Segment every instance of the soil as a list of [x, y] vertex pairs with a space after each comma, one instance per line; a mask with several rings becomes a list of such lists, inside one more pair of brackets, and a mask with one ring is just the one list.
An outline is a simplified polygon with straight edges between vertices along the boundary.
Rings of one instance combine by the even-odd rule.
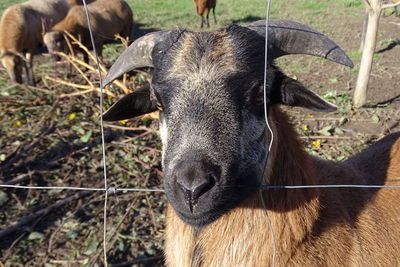
[[[315, 116], [312, 125], [316, 125], [319, 119], [329, 118], [338, 120], [346, 118], [346, 122], [341, 126], [347, 129], [343, 136], [351, 137], [345, 142], [354, 142], [360, 146], [359, 136], [367, 136], [368, 143], [392, 132], [400, 131], [400, 109], [400, 18], [393, 15], [381, 18], [379, 29], [377, 50], [372, 69], [368, 88], [367, 103], [365, 107], [357, 110], [347, 105], [346, 112], [339, 112], [327, 114], [310, 113]], [[283, 60], [298, 60], [308, 71], [285, 71], [295, 77], [310, 89], [323, 96], [327, 91], [336, 91], [340, 94], [351, 97], [354, 91], [360, 62], [361, 54], [353, 62], [355, 66], [353, 70], [347, 67], [326, 61], [318, 61], [302, 56], [293, 56], [289, 59]], [[360, 16], [351, 20], [347, 17], [336, 16], [331, 19], [324, 33], [337, 43], [346, 52], [359, 50], [363, 18], [361, 11]], [[300, 120], [311, 112], [292, 108], [289, 112]]]

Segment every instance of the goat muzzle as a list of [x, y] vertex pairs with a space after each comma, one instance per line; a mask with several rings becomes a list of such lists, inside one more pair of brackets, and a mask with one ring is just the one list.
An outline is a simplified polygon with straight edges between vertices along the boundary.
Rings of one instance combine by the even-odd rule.
[[216, 178], [218, 174], [217, 167], [211, 165], [202, 161], [183, 161], [176, 166], [176, 170], [174, 176], [176, 182], [183, 195], [183, 198], [191, 213], [193, 213], [194, 209], [200, 198], [202, 196], [211, 190], [215, 186], [216, 182]]

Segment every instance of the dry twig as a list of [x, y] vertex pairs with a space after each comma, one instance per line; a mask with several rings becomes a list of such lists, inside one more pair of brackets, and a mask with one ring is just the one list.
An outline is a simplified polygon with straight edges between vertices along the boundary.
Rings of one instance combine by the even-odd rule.
[[[101, 89], [93, 84], [90, 80], [88, 76], [82, 71], [82, 68], [85, 68], [92, 72], [97, 72], [96, 68], [78, 58], [73, 51], [72, 45], [78, 45], [94, 62], [95, 58], [92, 52], [86, 47], [77, 39], [69, 33], [65, 32], [67, 36], [67, 43], [70, 50], [71, 54], [67, 54], [63, 52], [56, 52], [56, 54], [63, 58], [77, 70], [77, 71], [89, 85], [82, 85], [46, 76], [45, 79], [50, 80], [57, 83], [80, 89], [86, 89], [80, 92], [68, 94], [62, 94], [61, 97], [67, 97], [85, 94], [94, 91], [99, 91], [100, 93]], [[112, 82], [122, 90], [124, 94], [128, 94], [130, 91], [125, 84], [125, 81], [121, 82], [117, 80]], [[102, 62], [99, 62], [100, 68], [102, 73], [100, 74], [104, 77], [108, 71]], [[115, 95], [109, 91], [106, 86], [103, 91], [108, 95], [115, 97]], [[123, 42], [124, 46], [128, 43]], [[69, 40], [72, 40], [72, 44]]]
[[115, 125], [104, 123], [105, 128], [106, 127], [118, 129], [122, 130], [133, 131], [143, 131], [153, 133], [160, 133], [158, 132], [160, 131], [149, 128], [143, 127], [128, 127]]
[[94, 193], [96, 191], [82, 191], [61, 200], [47, 207], [37, 211], [20, 219], [18, 223], [5, 229], [0, 231], [0, 239], [4, 238], [8, 235], [16, 231], [20, 231], [23, 230], [24, 232], [24, 226], [28, 224], [32, 221], [39, 217], [44, 216], [56, 209], [61, 207], [66, 204], [71, 202], [72, 201], [85, 197]]

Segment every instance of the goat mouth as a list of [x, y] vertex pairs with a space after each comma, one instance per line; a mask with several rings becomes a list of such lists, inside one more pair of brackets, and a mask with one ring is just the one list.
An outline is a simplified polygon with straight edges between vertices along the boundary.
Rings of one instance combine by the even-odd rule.
[[186, 223], [195, 226], [203, 226], [208, 224], [214, 221], [219, 218], [222, 214], [223, 213], [219, 213], [211, 211], [205, 213], [194, 215], [193, 213], [189, 214], [184, 212], [182, 212], [175, 210], [176, 214]]

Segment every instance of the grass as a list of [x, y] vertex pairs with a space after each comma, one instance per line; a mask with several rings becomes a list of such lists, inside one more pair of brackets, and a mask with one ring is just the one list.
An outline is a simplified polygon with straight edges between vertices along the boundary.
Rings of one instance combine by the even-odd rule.
[[[144, 32], [162, 29], [173, 29], [178, 27], [192, 29], [196, 30], [200, 29], [200, 18], [196, 15], [194, 5], [192, 0], [181, 1], [171, 0], [126, 0], [133, 10], [135, 23], [136, 23], [134, 36], [136, 37]], [[323, 30], [328, 24], [324, 17], [328, 16], [356, 14], [359, 7], [360, 0], [339, 0], [334, 4], [335, 8], [332, 8], [332, 4], [324, 1], [309, 0], [289, 1], [272, 1], [270, 14], [272, 18], [287, 18], [312, 25], [317, 25], [319, 30]], [[243, 0], [239, 1], [219, 0], [216, 9], [217, 24], [215, 24], [211, 13], [210, 18], [211, 30], [233, 23], [245, 25], [253, 21], [265, 18], [266, 0]], [[3, 0], [0, 4], [0, 14], [2, 14], [3, 10], [11, 4], [24, 1]]]
[[[178, 27], [182, 27], [192, 29], [199, 29], [200, 19], [196, 16], [193, 1], [157, 0], [145, 0], [135, 1], [131, 0], [127, 1], [134, 11], [135, 21], [147, 29], [172, 29]], [[324, 1], [304, 0], [297, 1], [272, 1], [270, 14], [272, 18], [287, 18], [290, 13], [290, 19], [308, 23], [312, 21], [319, 24], [325, 20], [324, 17], [328, 15], [332, 16], [337, 14], [342, 15], [346, 13], [356, 14], [361, 2], [360, 0], [341, 0], [337, 1], [337, 8], [332, 8], [332, 4]], [[219, 0], [216, 9], [216, 13], [218, 24], [214, 26], [211, 14], [210, 13], [211, 30], [231, 23], [246, 24], [252, 21], [265, 18], [266, 0], [243, 0], [239, 1]]]
[[11, 5], [17, 3], [24, 2], [24, 0], [4, 0], [0, 1], [0, 14], [2, 14], [4, 10], [5, 9]]

